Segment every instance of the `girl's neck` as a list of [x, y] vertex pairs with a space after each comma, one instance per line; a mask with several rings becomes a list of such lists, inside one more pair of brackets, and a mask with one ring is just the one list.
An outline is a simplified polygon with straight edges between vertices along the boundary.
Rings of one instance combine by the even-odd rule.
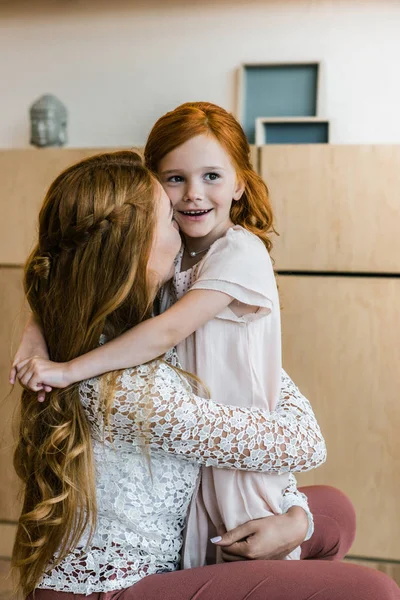
[[205, 249], [210, 247], [214, 242], [224, 236], [230, 227], [231, 228], [234, 224], [229, 220], [218, 227], [215, 228], [211, 231], [206, 236], [200, 237], [190, 237], [184, 234], [184, 239], [185, 247], [191, 252], [199, 252]]
[[228, 230], [234, 225], [230, 220], [222, 226], [214, 229], [208, 234], [206, 236], [193, 238], [185, 235], [183, 235], [184, 241], [184, 251], [181, 268], [182, 271], [186, 270], [192, 267], [202, 260], [213, 243], [225, 235]]

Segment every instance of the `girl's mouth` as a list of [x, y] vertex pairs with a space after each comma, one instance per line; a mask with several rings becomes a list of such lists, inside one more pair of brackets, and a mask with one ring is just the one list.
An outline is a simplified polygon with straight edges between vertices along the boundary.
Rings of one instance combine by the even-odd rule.
[[201, 221], [214, 209], [206, 209], [204, 210], [196, 210], [178, 211], [180, 215], [181, 215], [186, 219], [190, 221]]

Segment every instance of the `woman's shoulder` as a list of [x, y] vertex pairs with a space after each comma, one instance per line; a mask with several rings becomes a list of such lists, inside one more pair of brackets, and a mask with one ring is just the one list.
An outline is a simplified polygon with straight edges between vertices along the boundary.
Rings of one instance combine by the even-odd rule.
[[[175, 348], [167, 352], [163, 358], [156, 359], [135, 367], [126, 368], [120, 371], [116, 379], [116, 395], [120, 396], [126, 393], [136, 393], [140, 394], [156, 386], [167, 385], [184, 385], [186, 381], [179, 373], [180, 365]], [[94, 378], [80, 382], [80, 394], [84, 404], [88, 404], [89, 398], [92, 402], [95, 398], [100, 398], [102, 387], [102, 377], [94, 377]]]
[[175, 379], [176, 374], [176, 370], [179, 370], [179, 365], [175, 365], [175, 362], [170, 361], [168, 357], [164, 357], [149, 361], [149, 362], [138, 366], [125, 369], [120, 373], [119, 378], [122, 380], [130, 380], [134, 382], [146, 379], [153, 383], [157, 377], [172, 379]]
[[150, 394], [157, 388], [161, 390], [169, 388], [184, 389], [186, 390], [190, 388], [189, 384], [186, 379], [180, 371], [180, 365], [175, 348], [166, 353], [164, 357], [153, 360], [138, 366], [125, 369], [121, 372], [118, 378], [119, 387], [135, 393], [143, 393], [143, 390]]

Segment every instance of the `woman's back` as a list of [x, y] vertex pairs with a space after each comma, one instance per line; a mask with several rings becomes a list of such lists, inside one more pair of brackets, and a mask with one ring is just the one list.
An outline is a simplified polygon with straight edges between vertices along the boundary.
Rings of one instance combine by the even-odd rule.
[[[159, 392], [164, 390], [160, 378], [166, 381], [165, 392], [170, 384], [183, 388], [183, 382], [173, 370], [163, 364], [145, 366], [124, 371], [118, 379], [114, 403], [108, 427], [104, 428], [104, 421], [99, 406], [101, 380], [97, 378], [83, 382], [80, 387], [81, 400], [91, 427], [95, 468], [97, 515], [97, 526], [87, 551], [82, 552], [88, 540], [88, 533], [82, 537], [77, 548], [43, 579], [39, 587], [84, 594], [96, 591], [110, 591], [130, 586], [146, 575], [178, 569], [184, 522], [199, 470], [199, 465], [149, 445], [143, 433], [146, 427], [146, 402], [140, 403], [139, 396], [143, 393], [148, 393], [158, 375]], [[164, 426], [159, 422], [160, 436]]]
[[[90, 426], [94, 457], [97, 508], [98, 512], [95, 533], [88, 547], [85, 533], [72, 552], [53, 569], [49, 569], [38, 587], [76, 593], [116, 590], [128, 587], [146, 575], [178, 569], [184, 522], [201, 465], [265, 472], [307, 470], [324, 460], [325, 447], [309, 403], [285, 375], [288, 393], [273, 415], [255, 408], [251, 410], [218, 404], [195, 395], [184, 377], [165, 361], [154, 361], [136, 368], [125, 370], [118, 376], [108, 423], [105, 427], [101, 402], [100, 379], [87, 380], [80, 385], [80, 397]], [[275, 451], [278, 439], [289, 441], [294, 438], [300, 439], [302, 449], [298, 454]], [[176, 364], [176, 354], [172, 351], [168, 360]]]

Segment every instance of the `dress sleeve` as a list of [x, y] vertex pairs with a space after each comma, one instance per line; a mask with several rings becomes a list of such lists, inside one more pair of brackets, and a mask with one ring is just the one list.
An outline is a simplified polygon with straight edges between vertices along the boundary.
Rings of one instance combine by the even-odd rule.
[[[275, 278], [270, 257], [263, 243], [255, 236], [239, 227], [229, 229], [226, 235], [215, 242], [203, 260], [199, 263], [196, 275], [196, 280], [190, 289], [214, 290], [226, 293], [239, 303], [256, 307], [258, 317], [271, 312], [273, 306], [278, 300]], [[223, 313], [217, 317], [224, 318]]]
[[299, 491], [297, 487], [297, 482], [293, 473], [289, 473], [289, 483], [283, 492], [282, 512], [285, 513], [293, 506], [300, 506], [306, 513], [308, 520], [308, 529], [304, 541], [310, 539], [314, 531], [314, 523], [313, 516], [309, 508], [307, 496]]
[[267, 411], [222, 405], [194, 394], [186, 379], [165, 361], [154, 361], [133, 369], [127, 369], [119, 376], [111, 415], [106, 430], [96, 424], [102, 423], [102, 411], [99, 405], [99, 378], [81, 383], [81, 397], [90, 421], [94, 424], [98, 435], [105, 431], [114, 447], [128, 448], [133, 444], [144, 444], [154, 451], [163, 451], [206, 466], [275, 473], [294, 471], [305, 471], [315, 467], [325, 460], [325, 445], [317, 423], [309, 424], [316, 417], [306, 409], [307, 404], [294, 398], [286, 410], [286, 401], [282, 402], [279, 410], [271, 414]]

